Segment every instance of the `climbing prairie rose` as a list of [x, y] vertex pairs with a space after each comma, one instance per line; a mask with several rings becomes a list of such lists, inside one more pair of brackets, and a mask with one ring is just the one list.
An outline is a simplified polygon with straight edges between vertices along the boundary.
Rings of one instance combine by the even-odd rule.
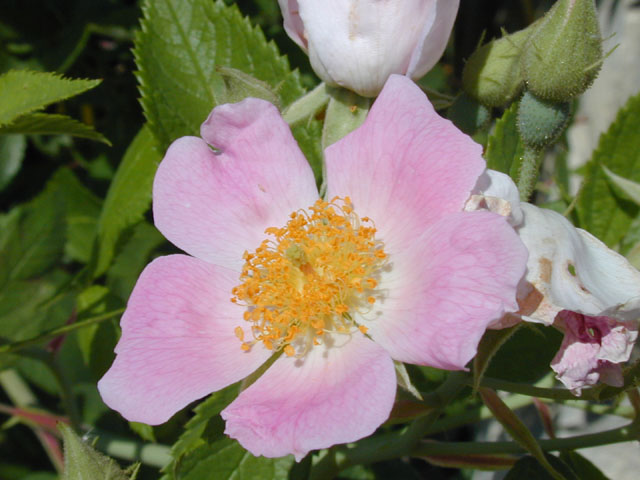
[[491, 328], [504, 328], [521, 320], [553, 326], [564, 332], [563, 342], [551, 365], [559, 380], [576, 395], [580, 395], [582, 388], [601, 382], [617, 386], [624, 385], [620, 364], [629, 360], [633, 346], [638, 336], [638, 320], [640, 316], [640, 273], [623, 257], [586, 231], [575, 227], [565, 218], [556, 212], [520, 202], [518, 192], [512, 180], [504, 174], [487, 170], [480, 178], [465, 209], [473, 211], [481, 207], [505, 215], [516, 230], [529, 251], [526, 276], [518, 288], [519, 311], [514, 314], [510, 313], [493, 324]]
[[353, 90], [363, 96], [374, 96], [378, 94], [389, 75], [396, 73], [406, 75], [414, 79], [420, 78], [436, 64], [446, 47], [459, 5], [459, 0], [279, 0], [286, 32], [309, 56], [312, 67], [319, 77], [329, 85], [337, 85]]
[[327, 201], [319, 199], [313, 174], [274, 105], [254, 98], [215, 108], [201, 128], [202, 138], [183, 137], [172, 144], [158, 169], [152, 190], [155, 225], [169, 240], [189, 254], [160, 257], [147, 266], [137, 282], [121, 321], [122, 333], [114, 363], [98, 384], [103, 400], [129, 420], [159, 425], [189, 403], [246, 377], [277, 352], [281, 356], [222, 412], [227, 432], [253, 454], [273, 457], [294, 454], [298, 460], [311, 450], [360, 439], [374, 432], [389, 416], [396, 393], [395, 360], [453, 370], [463, 369], [474, 354], [487, 325], [507, 312], [517, 310], [516, 288], [525, 271], [527, 251], [504, 217], [493, 213], [461, 211], [484, 166], [480, 147], [437, 114], [420, 89], [405, 77], [392, 75], [361, 127], [326, 150]]

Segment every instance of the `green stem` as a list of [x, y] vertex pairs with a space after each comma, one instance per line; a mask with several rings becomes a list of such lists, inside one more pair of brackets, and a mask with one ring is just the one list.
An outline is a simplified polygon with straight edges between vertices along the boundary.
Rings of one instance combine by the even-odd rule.
[[533, 192], [538, 179], [539, 171], [543, 156], [545, 150], [536, 150], [525, 146], [517, 184], [518, 189], [520, 192], [520, 199], [523, 201], [527, 201]]
[[[525, 449], [515, 442], [503, 441], [499, 442], [423, 442], [411, 451], [410, 456], [446, 455], [493, 454], [517, 454], [526, 453]], [[637, 440], [640, 438], [640, 425], [633, 424], [598, 433], [575, 436], [574, 437], [539, 440], [539, 444], [544, 451], [572, 450]]]
[[110, 319], [119, 315], [124, 312], [124, 308], [123, 308], [92, 317], [76, 322], [56, 328], [50, 330], [36, 337], [16, 342], [0, 345], [0, 354], [7, 353], [12, 353], [20, 350], [46, 341], [84, 327]]
[[[485, 377], [481, 380], [480, 385], [488, 388], [540, 398], [547, 398], [557, 400], [575, 400], [576, 396], [566, 389], [558, 388], [545, 388], [519, 383]], [[470, 375], [466, 383], [471, 386], [473, 385], [473, 379]], [[585, 391], [585, 395], [588, 396], [587, 391]]]
[[61, 399], [64, 409], [68, 416], [72, 426], [76, 431], [80, 431], [81, 427], [81, 417], [78, 409], [76, 403], [72, 389], [72, 385], [65, 371], [64, 366], [60, 365], [59, 361], [53, 354], [49, 354], [50, 360], [43, 362], [51, 371], [58, 384]]

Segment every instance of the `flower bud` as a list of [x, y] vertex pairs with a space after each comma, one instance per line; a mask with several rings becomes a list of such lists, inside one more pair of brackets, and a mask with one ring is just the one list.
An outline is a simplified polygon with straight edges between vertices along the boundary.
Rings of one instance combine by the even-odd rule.
[[420, 78], [435, 65], [441, 56], [447, 43], [457, 12], [460, 0], [278, 0], [284, 19], [284, 27], [289, 36], [308, 53], [312, 67], [318, 76], [330, 86], [340, 86], [354, 91], [363, 96], [374, 96], [378, 94], [388, 77], [394, 73], [406, 75], [414, 79]]
[[602, 42], [594, 0], [558, 0], [541, 21], [529, 39], [522, 59], [527, 88], [537, 96], [543, 99], [558, 102], [565, 102], [585, 91], [597, 76], [602, 62]]
[[493, 107], [503, 106], [512, 101], [521, 91], [524, 81], [521, 69], [521, 57], [523, 53], [524, 46], [532, 32], [533, 25], [526, 29], [490, 42], [477, 49], [471, 56], [466, 63], [463, 71], [462, 80], [465, 92], [486, 106]]
[[522, 97], [518, 109], [517, 126], [522, 140], [525, 146], [539, 150], [549, 145], [555, 141], [565, 128], [570, 118], [570, 103], [553, 103], [538, 98], [527, 90]]

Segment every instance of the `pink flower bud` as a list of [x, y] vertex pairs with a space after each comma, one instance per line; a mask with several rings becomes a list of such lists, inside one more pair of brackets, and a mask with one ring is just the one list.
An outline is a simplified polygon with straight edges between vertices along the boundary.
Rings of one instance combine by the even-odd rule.
[[460, 0], [279, 0], [284, 20], [284, 27], [290, 37], [308, 53], [314, 71], [328, 85], [345, 87], [363, 96], [376, 96], [391, 73], [399, 73], [417, 80], [430, 70], [440, 58], [446, 46], [457, 12]]

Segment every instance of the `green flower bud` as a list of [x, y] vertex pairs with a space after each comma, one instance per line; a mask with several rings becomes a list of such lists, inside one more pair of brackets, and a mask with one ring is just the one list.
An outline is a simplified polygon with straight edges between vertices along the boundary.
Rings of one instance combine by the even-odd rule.
[[522, 57], [524, 74], [528, 89], [543, 99], [558, 102], [565, 102], [585, 91], [597, 76], [602, 63], [602, 42], [594, 0], [558, 0], [541, 21], [530, 37]]
[[524, 145], [533, 149], [539, 150], [553, 143], [563, 131], [567, 125], [570, 117], [570, 103], [554, 103], [538, 98], [527, 90], [522, 97], [518, 109], [517, 126]]
[[490, 42], [477, 49], [466, 62], [462, 76], [463, 87], [466, 93], [484, 105], [491, 107], [503, 106], [512, 101], [521, 91], [524, 79], [521, 69], [521, 58], [525, 44], [533, 30], [534, 24], [526, 29]]

